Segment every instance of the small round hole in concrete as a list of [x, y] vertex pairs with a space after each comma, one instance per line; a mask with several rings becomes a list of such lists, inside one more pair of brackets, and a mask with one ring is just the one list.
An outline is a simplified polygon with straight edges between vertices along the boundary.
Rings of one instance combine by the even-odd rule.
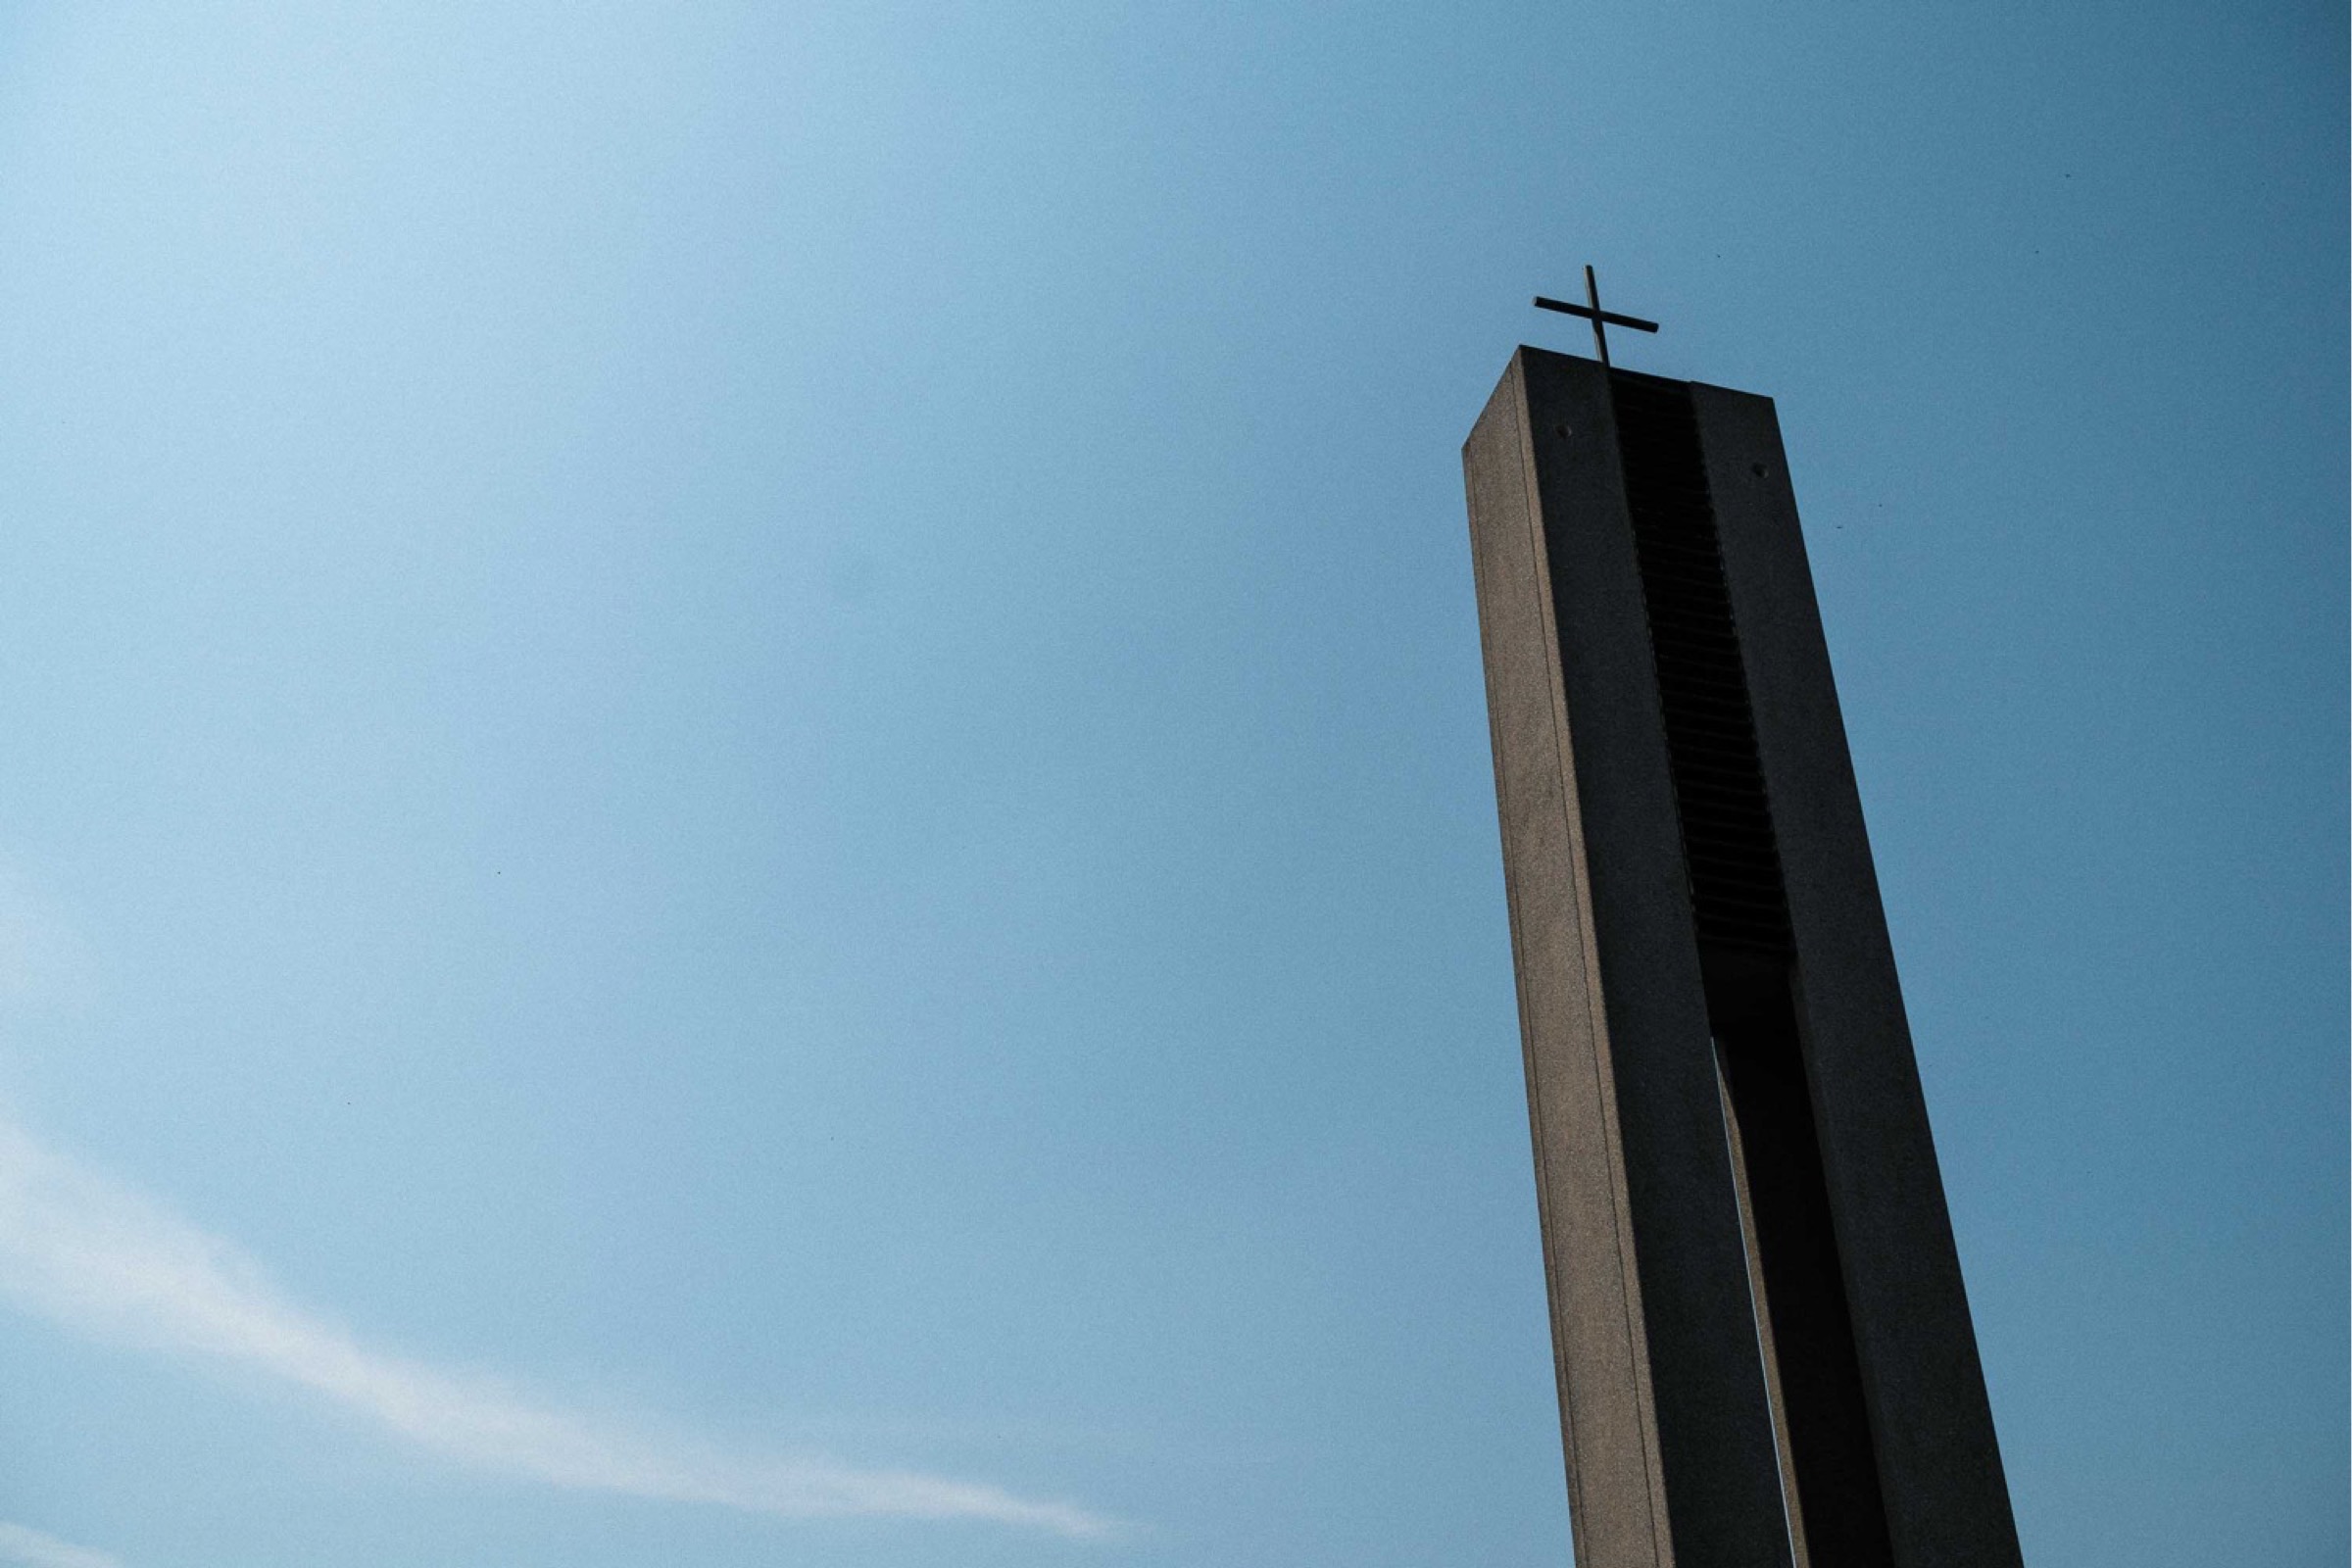
[[1760, 464], [1751, 464], [1751, 472], [1754, 476], [1761, 477], [1766, 473], [1765, 466]]

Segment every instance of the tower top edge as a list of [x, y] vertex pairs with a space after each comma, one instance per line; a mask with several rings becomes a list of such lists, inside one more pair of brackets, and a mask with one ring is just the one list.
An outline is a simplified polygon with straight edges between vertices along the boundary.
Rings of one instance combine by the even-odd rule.
[[1772, 402], [1770, 395], [1700, 380], [1691, 380], [1630, 369], [1620, 366], [1604, 367], [1594, 358], [1522, 343], [1514, 350], [1513, 360], [1530, 368], [1540, 368], [1554, 373], [1602, 374], [1634, 380], [1698, 389]]

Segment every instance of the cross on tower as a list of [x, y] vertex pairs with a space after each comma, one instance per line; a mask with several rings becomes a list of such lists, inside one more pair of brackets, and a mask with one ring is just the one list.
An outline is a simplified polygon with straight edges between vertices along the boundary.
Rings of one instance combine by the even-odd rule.
[[1579, 306], [1537, 295], [1533, 302], [1535, 307], [1589, 319], [1592, 323], [1598, 359], [1604, 368], [1610, 366], [1604, 322], [1654, 334], [1659, 330], [1658, 323], [1603, 311], [1600, 306], [1594, 269], [1588, 264], [1584, 269], [1587, 285], [1589, 305]]

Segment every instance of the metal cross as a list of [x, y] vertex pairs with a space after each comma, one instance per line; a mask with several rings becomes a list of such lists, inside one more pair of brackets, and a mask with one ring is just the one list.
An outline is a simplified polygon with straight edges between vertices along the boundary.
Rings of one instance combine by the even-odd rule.
[[1535, 307], [1589, 319], [1592, 323], [1598, 358], [1605, 369], [1611, 366], [1603, 324], [1613, 324], [1654, 334], [1660, 329], [1657, 322], [1605, 312], [1601, 308], [1593, 267], [1587, 265], [1585, 269], [1589, 306], [1578, 306], [1540, 296], [1534, 298]]

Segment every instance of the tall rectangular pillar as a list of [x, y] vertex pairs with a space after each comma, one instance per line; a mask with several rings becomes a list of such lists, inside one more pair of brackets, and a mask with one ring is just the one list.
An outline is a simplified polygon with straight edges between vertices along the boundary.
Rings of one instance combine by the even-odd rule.
[[2020, 1560], [1973, 1334], [1778, 429], [1769, 400], [1522, 348], [1474, 429], [1464, 456], [1546, 1269], [1579, 1567], [2003, 1568]]

